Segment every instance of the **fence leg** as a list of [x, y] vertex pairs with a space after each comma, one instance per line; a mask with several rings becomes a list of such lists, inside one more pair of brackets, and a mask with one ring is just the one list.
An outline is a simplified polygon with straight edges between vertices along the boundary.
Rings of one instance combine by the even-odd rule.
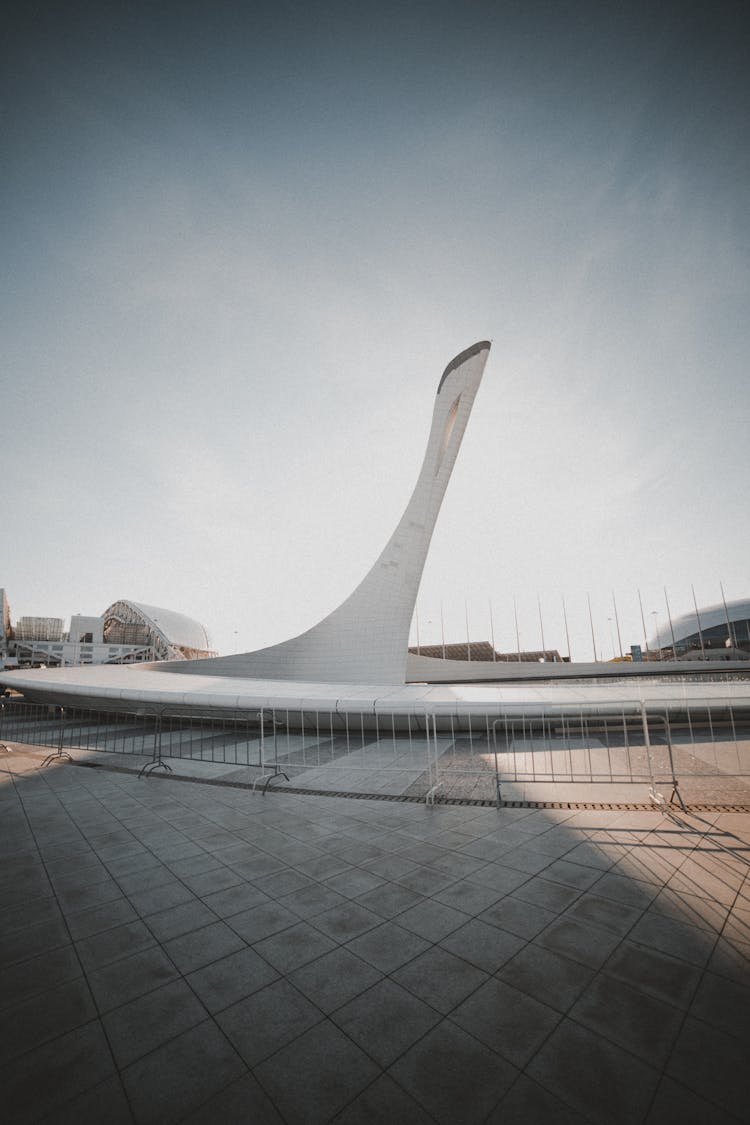
[[641, 703], [641, 713], [646, 751], [648, 760], [649, 773], [651, 780], [649, 795], [652, 802], [662, 807], [672, 804], [676, 801], [684, 812], [686, 808], [679, 790], [679, 783], [675, 773], [671, 733], [667, 716], [658, 716], [664, 723], [667, 743], [669, 766], [671, 778], [672, 791], [668, 801], [661, 792], [657, 791], [655, 787], [648, 722], [645, 704]]
[[496, 801], [496, 807], [500, 808], [502, 804], [499, 764], [497, 744], [497, 735], [496, 726], [500, 719], [493, 721], [492, 730], [494, 749], [495, 775]]
[[5, 703], [0, 701], [0, 752], [5, 753], [11, 753], [11, 748], [5, 744], [2, 740], [5, 712]]
[[64, 758], [71, 762], [73, 761], [72, 757], [68, 752], [63, 749], [64, 739], [65, 709], [61, 706], [59, 709], [59, 717], [60, 721], [57, 750], [53, 753], [48, 755], [42, 762], [43, 767], [48, 765], [55, 761], [62, 761]]
[[676, 777], [673, 754], [673, 748], [668, 713], [663, 719], [665, 727], [668, 749], [669, 762], [672, 781], [672, 791], [669, 800], [670, 805], [676, 801], [683, 811], [687, 811], [679, 789], [679, 783]]
[[158, 713], [156, 722], [153, 754], [152, 761], [143, 766], [138, 775], [139, 778], [150, 775], [155, 770], [161, 768], [169, 773], [173, 772], [171, 766], [162, 760], [161, 749], [162, 727], [162, 716]]
[[430, 724], [430, 715], [426, 714], [426, 721], [427, 757], [429, 788], [425, 798], [425, 804], [434, 806], [437, 791], [440, 787], [441, 783], [439, 779], [437, 747], [436, 721], [433, 714], [432, 719], [433, 728], [431, 745]]
[[649, 797], [653, 803], [662, 806], [666, 803], [663, 794], [656, 791], [652, 760], [648, 721], [645, 703], [641, 702], [640, 708], [645, 747], [647, 756], [648, 769], [651, 782], [649, 790]]
[[[262, 792], [264, 796], [273, 780], [280, 776], [289, 782], [289, 776], [279, 768], [278, 759], [278, 748], [276, 732], [276, 723], [275, 710], [272, 710], [271, 721], [273, 725], [274, 743], [274, 759], [271, 770], [269, 762], [269, 772], [264, 772], [253, 781], [253, 788], [254, 792], [259, 784], [263, 785]], [[264, 727], [263, 725], [264, 715], [262, 708], [259, 713], [260, 731], [260, 768], [266, 771]], [[288, 710], [287, 713], [287, 737], [289, 736], [288, 727]], [[304, 723], [304, 713], [301, 719]]]

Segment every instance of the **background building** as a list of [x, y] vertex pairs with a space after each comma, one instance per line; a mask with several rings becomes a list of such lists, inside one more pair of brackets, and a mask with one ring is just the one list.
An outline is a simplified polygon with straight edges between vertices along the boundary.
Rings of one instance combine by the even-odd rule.
[[69, 630], [65, 631], [63, 618], [22, 616], [13, 624], [5, 591], [0, 588], [0, 668], [17, 668], [136, 663], [215, 656], [207, 630], [199, 622], [172, 610], [124, 600], [113, 602], [101, 616], [71, 615]]
[[533, 650], [510, 652], [498, 652], [489, 641], [483, 641], [467, 641], [413, 646], [408, 649], [410, 654], [440, 659], [478, 662], [513, 663], [523, 662], [532, 663], [548, 662], [559, 663], [568, 661], [555, 649]]
[[654, 636], [649, 639], [649, 646], [652, 652], [665, 658], [718, 659], [735, 659], [750, 658], [750, 600], [744, 599], [698, 608], [697, 612], [685, 614], [671, 620], [661, 622]]

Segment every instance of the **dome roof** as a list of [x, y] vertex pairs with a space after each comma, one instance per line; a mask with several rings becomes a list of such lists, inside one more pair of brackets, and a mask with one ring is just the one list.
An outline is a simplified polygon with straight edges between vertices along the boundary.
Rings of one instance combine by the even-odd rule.
[[204, 652], [211, 651], [211, 643], [207, 630], [203, 625], [187, 616], [169, 609], [122, 599], [110, 605], [103, 615], [105, 619], [112, 617], [137, 621], [161, 638], [167, 646]]
[[[672, 627], [676, 644], [690, 637], [717, 627], [726, 626], [727, 618], [732, 623], [750, 619], [750, 600], [743, 599], [726, 602], [726, 609], [723, 603], [698, 608], [698, 617], [694, 611], [672, 619]], [[659, 635], [649, 638], [649, 646], [656, 649], [661, 645], [671, 644], [671, 633], [668, 619], [662, 622], [660, 614]]]
[[182, 647], [204, 650], [209, 650], [211, 645], [207, 630], [202, 624], [187, 616], [169, 609], [133, 602], [129, 603], [151, 622], [155, 630], [162, 632], [167, 640], [171, 643]]

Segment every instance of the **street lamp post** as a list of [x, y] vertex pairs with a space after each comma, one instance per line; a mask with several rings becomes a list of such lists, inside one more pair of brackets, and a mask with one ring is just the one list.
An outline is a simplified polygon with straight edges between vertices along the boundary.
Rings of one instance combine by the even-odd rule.
[[616, 657], [616, 653], [613, 630], [612, 627], [612, 618], [608, 617], [609, 634], [613, 657], [613, 661]]
[[646, 660], [650, 660], [649, 642], [646, 630], [644, 614], [640, 588], [637, 592], [643, 631], [646, 656]]
[[596, 642], [594, 630], [593, 618], [591, 606], [590, 596], [587, 592], [587, 598], [589, 618], [591, 631], [593, 655], [593, 659], [596, 664], [597, 661], [596, 646]]

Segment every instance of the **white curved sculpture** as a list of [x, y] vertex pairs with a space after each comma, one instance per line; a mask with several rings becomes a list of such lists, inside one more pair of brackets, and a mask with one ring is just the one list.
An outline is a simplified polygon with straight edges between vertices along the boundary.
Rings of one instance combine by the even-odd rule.
[[221, 658], [159, 665], [160, 671], [279, 680], [323, 681], [347, 683], [403, 684], [405, 680], [409, 630], [429, 544], [489, 353], [490, 343], [482, 340], [459, 354], [445, 368], [436, 395], [432, 423], [423, 464], [413, 493], [400, 522], [372, 569], [348, 598], [328, 616], [302, 635], [259, 651]]

